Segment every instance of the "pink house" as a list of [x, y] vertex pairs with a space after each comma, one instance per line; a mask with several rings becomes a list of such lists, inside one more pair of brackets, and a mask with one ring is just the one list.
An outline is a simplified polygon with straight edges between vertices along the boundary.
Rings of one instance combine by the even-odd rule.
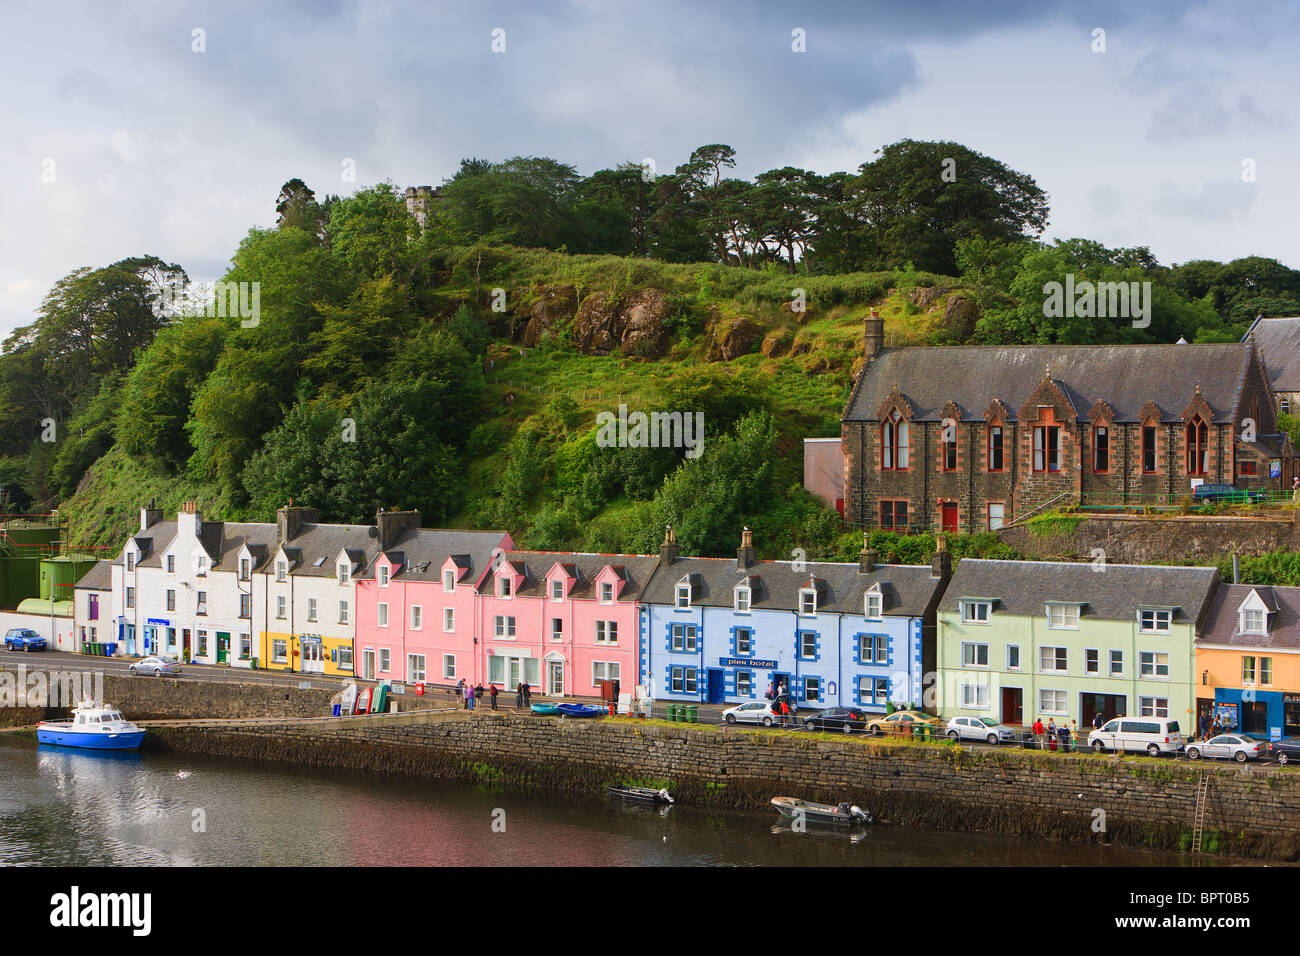
[[509, 551], [480, 588], [481, 645], [486, 679], [511, 692], [522, 679], [539, 692], [551, 696], [598, 696], [601, 679], [621, 680], [626, 689], [636, 682], [639, 620], [637, 599], [656, 568], [659, 556]]
[[364, 679], [453, 684], [462, 677], [472, 684], [487, 679], [476, 651], [480, 632], [478, 590], [490, 573], [494, 557], [514, 546], [508, 533], [500, 531], [457, 531], [424, 529], [409, 526], [391, 531], [371, 565], [355, 577], [357, 618], [354, 651], [358, 676]]

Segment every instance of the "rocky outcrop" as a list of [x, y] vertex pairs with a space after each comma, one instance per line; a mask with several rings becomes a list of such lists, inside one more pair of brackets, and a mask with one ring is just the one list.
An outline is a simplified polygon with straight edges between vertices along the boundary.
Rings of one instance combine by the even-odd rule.
[[573, 327], [573, 340], [578, 352], [589, 355], [609, 355], [616, 351], [625, 356], [660, 357], [665, 350], [670, 336], [666, 323], [672, 312], [672, 306], [667, 293], [659, 288], [644, 288], [631, 293], [621, 304], [616, 297], [604, 291], [596, 291], [586, 297], [578, 308]]
[[579, 306], [574, 322], [573, 335], [575, 346], [580, 353], [587, 355], [608, 355], [620, 345], [620, 330], [618, 324], [618, 313], [614, 299], [608, 292], [597, 291], [588, 295]]
[[941, 321], [944, 329], [954, 341], [965, 342], [974, 332], [976, 323], [980, 315], [980, 308], [973, 298], [960, 294], [953, 294], [947, 300], [943, 317]]
[[761, 335], [761, 328], [748, 316], [716, 317], [710, 327], [710, 336], [706, 357], [707, 361], [730, 361], [753, 350]]
[[793, 340], [793, 335], [789, 329], [778, 329], [767, 334], [764, 338], [760, 347], [760, 351], [763, 356], [770, 358], [776, 358], [785, 354], [790, 350]]
[[577, 311], [576, 288], [571, 284], [537, 285], [532, 291], [535, 297], [528, 312], [528, 321], [522, 335], [522, 344], [528, 347], [538, 346], [549, 333], [551, 338], [570, 325]]

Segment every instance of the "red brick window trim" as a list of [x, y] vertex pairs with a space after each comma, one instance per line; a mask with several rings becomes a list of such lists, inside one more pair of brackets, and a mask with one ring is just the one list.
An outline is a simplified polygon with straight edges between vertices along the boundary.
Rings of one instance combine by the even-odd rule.
[[907, 471], [909, 466], [909, 425], [896, 410], [882, 423], [880, 431], [881, 449], [881, 471]]
[[1156, 426], [1151, 424], [1143, 424], [1141, 428], [1141, 470], [1143, 474], [1151, 474], [1156, 473], [1158, 465], [1158, 431]]
[[990, 424], [987, 429], [988, 467], [988, 472], [1002, 472], [1004, 465], [1004, 427], [1000, 424]]
[[1188, 475], [1199, 476], [1204, 476], [1209, 474], [1208, 463], [1209, 454], [1208, 443], [1208, 429], [1203, 419], [1198, 414], [1186, 425], [1187, 471]]
[[1092, 433], [1093, 473], [1104, 474], [1109, 472], [1110, 456], [1110, 435], [1108, 426], [1104, 425], [1093, 426]]
[[1033, 471], [1041, 473], [1057, 473], [1061, 471], [1061, 427], [1056, 425], [1040, 425], [1033, 428]]
[[885, 530], [893, 530], [906, 529], [908, 525], [909, 499], [880, 499], [880, 527]]

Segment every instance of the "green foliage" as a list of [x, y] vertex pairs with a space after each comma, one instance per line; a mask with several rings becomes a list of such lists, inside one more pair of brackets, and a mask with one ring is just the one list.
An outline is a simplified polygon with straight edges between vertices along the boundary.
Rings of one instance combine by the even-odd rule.
[[1080, 515], [1069, 515], [1055, 511], [1032, 517], [1025, 522], [1027, 528], [1031, 534], [1038, 537], [1060, 534], [1072, 535], [1085, 517]]
[[87, 469], [113, 446], [114, 438], [114, 424], [118, 415], [121, 387], [120, 374], [114, 373], [105, 378], [98, 393], [92, 398], [83, 411], [63, 425], [63, 438], [48, 471], [51, 488], [60, 499], [72, 496]]

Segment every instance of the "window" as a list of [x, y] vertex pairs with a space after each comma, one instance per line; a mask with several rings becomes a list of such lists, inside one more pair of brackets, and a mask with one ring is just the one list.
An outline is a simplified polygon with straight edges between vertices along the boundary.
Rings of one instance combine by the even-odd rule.
[[894, 410], [882, 425], [881, 433], [882, 455], [882, 470], [907, 470], [909, 462], [909, 425], [902, 418], [898, 411]]
[[455, 612], [453, 608], [444, 608], [443, 623], [443, 631], [449, 633], [453, 632], [455, 628]]
[[1272, 661], [1271, 657], [1260, 657], [1260, 683], [1264, 685], [1272, 685]]
[[600, 602], [606, 604], [614, 602], [614, 586], [612, 582], [604, 582], [600, 584]]
[[381, 648], [378, 653], [379, 655], [379, 662], [378, 671], [386, 673], [391, 672], [391, 651], [387, 648]]
[[208, 652], [207, 645], [207, 630], [196, 630], [196, 637], [198, 644], [198, 654], [201, 656], [206, 656]]
[[423, 682], [425, 679], [425, 656], [418, 654], [410, 654], [408, 657], [406, 678], [410, 681], [417, 682]]
[[804, 678], [804, 698], [807, 702], [816, 703], [821, 701], [821, 677], [809, 676]]
[[873, 620], [880, 620], [883, 616], [883, 594], [879, 591], [868, 591], [865, 595], [865, 605], [864, 614], [866, 618]]
[[1040, 670], [1047, 672], [1064, 672], [1068, 670], [1068, 650], [1064, 647], [1040, 647]]
[[443, 674], [444, 678], [450, 679], [456, 677], [456, 663], [455, 656], [451, 654], [443, 654]]
[[339, 603], [339, 624], [347, 625], [349, 621], [349, 602], [345, 600], [341, 600]]
[[196, 595], [196, 613], [200, 615], [207, 615], [207, 591], [199, 591]]
[[1085, 650], [1085, 674], [1092, 675], [1096, 675], [1100, 673], [1100, 657], [1099, 650], [1090, 648]]
[[498, 597], [505, 598], [510, 598], [512, 595], [512, 579], [508, 577], [502, 576], [498, 580]]
[[1093, 472], [1104, 473], [1109, 471], [1109, 436], [1108, 427], [1096, 425], [1093, 429]]
[[378, 580], [377, 582], [379, 587], [384, 587], [388, 586], [390, 569], [388, 566], [380, 565], [377, 569]]
[[1038, 472], [1060, 472], [1060, 427], [1055, 425], [1035, 426], [1033, 432], [1033, 471]]
[[743, 657], [747, 657], [752, 654], [753, 650], [752, 645], [752, 631], [748, 628], [735, 628], [735, 652], [737, 656]]
[[249, 558], [241, 558], [239, 564], [239, 581], [248, 581], [251, 573], [251, 563]]
[[817, 609], [816, 591], [812, 589], [805, 589], [800, 591], [799, 597], [800, 603], [800, 615], [809, 616], [816, 614]]
[[207, 561], [206, 557], [202, 555], [198, 555], [195, 562], [196, 570], [196, 574], [200, 576], [205, 576], [207, 572]]
[[[942, 470], [947, 471], [955, 471], [958, 467], [958, 462], [957, 441], [954, 433], [951, 438], [944, 438], [941, 442], [942, 466]], [[945, 432], [949, 431], [945, 428]]]
[[1139, 717], [1153, 717], [1168, 718], [1168, 699], [1155, 697], [1139, 697]]
[[742, 588], [736, 588], [734, 594], [734, 607], [737, 612], [746, 613], [750, 612], [751, 593], [751, 589], [747, 587]]
[[880, 503], [881, 513], [880, 525], [882, 529], [905, 529], [908, 524], [908, 502], [904, 500], [892, 500], [882, 499]]
[[418, 630], [422, 628], [422, 607], [414, 604], [410, 609], [411, 629]]
[[1161, 652], [1144, 651], [1139, 653], [1140, 675], [1144, 677], [1169, 677], [1169, 654]]
[[752, 672], [747, 670], [740, 670], [736, 672], [736, 692], [737, 696], [754, 696], [753, 691], [753, 683]]
[[988, 426], [988, 472], [1001, 472], [1003, 468], [1003, 430], [1001, 426]]
[[988, 644], [962, 642], [963, 666], [970, 667], [988, 667]]
[[1080, 607], [1076, 605], [1047, 604], [1047, 625], [1049, 629], [1066, 629], [1077, 630], [1079, 626]]
[[1157, 462], [1157, 429], [1153, 426], [1143, 426], [1141, 436], [1142, 471], [1147, 474], [1155, 473]]
[[337, 665], [340, 670], [353, 670], [353, 649], [351, 645], [343, 645], [337, 648]]
[[287, 598], [282, 595], [277, 597], [276, 612], [277, 619], [282, 619], [286, 618], [287, 606]]
[[1267, 633], [1266, 621], [1267, 615], [1263, 609], [1244, 609], [1241, 613], [1241, 633], [1246, 634], [1255, 634], [1262, 635]]
[[679, 583], [676, 589], [676, 607], [680, 609], [689, 608], [691, 603], [691, 587], [689, 583]]
[[1254, 685], [1256, 678], [1256, 660], [1254, 656], [1242, 656], [1242, 674], [1241, 681], [1243, 685]]
[[1040, 712], [1049, 715], [1063, 715], [1067, 713], [1066, 706], [1066, 692], [1062, 690], [1040, 690], [1039, 694]]
[[1237, 473], [1243, 476], [1257, 476], [1257, 462], [1253, 460], [1241, 460], [1238, 462]]
[[135, 606], [136, 588], [128, 586], [126, 589], [126, 604], [127, 608], [134, 608]]
[[1170, 629], [1172, 612], [1168, 610], [1152, 609], [1141, 609], [1139, 613], [1140, 631], [1147, 633], [1168, 633]]
[[697, 669], [692, 667], [672, 667], [670, 673], [670, 688], [673, 693], [692, 694], [697, 693]]
[[553, 579], [550, 585], [550, 596], [552, 601], [562, 601], [564, 596], [564, 581], [561, 579]]
[[961, 602], [962, 623], [989, 624], [990, 603], [981, 601], [965, 601]]
[[272, 639], [272, 657], [274, 662], [282, 663], [286, 661], [287, 657], [287, 641], [284, 639]]
[[1208, 474], [1208, 431], [1206, 423], [1197, 415], [1186, 425], [1187, 467], [1187, 474], [1192, 475], [1198, 475], [1203, 476]]
[[991, 531], [999, 529], [1003, 526], [1005, 518], [1005, 504], [991, 502], [987, 504], [988, 529]]
[[287, 579], [287, 562], [279, 559], [276, 563], [276, 568], [275, 572], [277, 582], [284, 583]]
[[129, 551], [126, 555], [126, 571], [129, 573], [135, 571], [135, 554]]
[[800, 658], [804, 660], [813, 660], [817, 659], [817, 636], [815, 632], [807, 631], [803, 631], [799, 633], [799, 648]]
[[550, 634], [552, 641], [563, 641], [564, 636], [563, 627], [563, 620], [559, 618], [551, 618]]
[[616, 621], [596, 621], [595, 637], [596, 643], [615, 644], [618, 640], [618, 626]]
[[671, 629], [671, 650], [678, 651], [694, 652], [696, 648], [696, 626], [675, 624]]
[[970, 683], [962, 683], [961, 688], [961, 706], [965, 708], [987, 709], [989, 705], [989, 688], [986, 684]]
[[170, 554], [166, 558], [166, 567], [167, 573], [175, 573], [175, 556]]
[[1007, 670], [1021, 670], [1021, 647], [1018, 645], [1007, 645]]
[[309, 598], [307, 605], [307, 622], [316, 622], [317, 618], [317, 600], [314, 598]]
[[379, 602], [377, 606], [377, 624], [381, 627], [387, 627], [389, 624], [389, 605], [385, 602]]
[[166, 593], [166, 609], [169, 611], [175, 611], [176, 607], [176, 591], [168, 589]]
[[1122, 676], [1124, 671], [1124, 653], [1122, 649], [1111, 649], [1109, 652], [1109, 676]]
[[494, 621], [494, 630], [495, 636], [499, 639], [513, 640], [516, 636], [516, 620], [514, 616], [508, 616], [496, 615]]
[[1289, 398], [1285, 397], [1279, 399], [1279, 410], [1281, 414], [1290, 414], [1290, 403]]
[[454, 569], [445, 569], [443, 572], [443, 587], [444, 591], [449, 593], [455, 591], [456, 577], [456, 573]]
[[860, 637], [858, 662], [865, 664], [888, 664], [888, 637], [884, 635], [863, 635]]
[[351, 570], [348, 564], [344, 563], [340, 563], [337, 567], [337, 580], [340, 585], [346, 585], [350, 583], [350, 576]]
[[241, 593], [240, 598], [240, 619], [251, 619], [251, 594]]
[[620, 672], [621, 670], [619, 662], [612, 662], [592, 661], [592, 682], [593, 686], [599, 686], [600, 680], [620, 680]]

